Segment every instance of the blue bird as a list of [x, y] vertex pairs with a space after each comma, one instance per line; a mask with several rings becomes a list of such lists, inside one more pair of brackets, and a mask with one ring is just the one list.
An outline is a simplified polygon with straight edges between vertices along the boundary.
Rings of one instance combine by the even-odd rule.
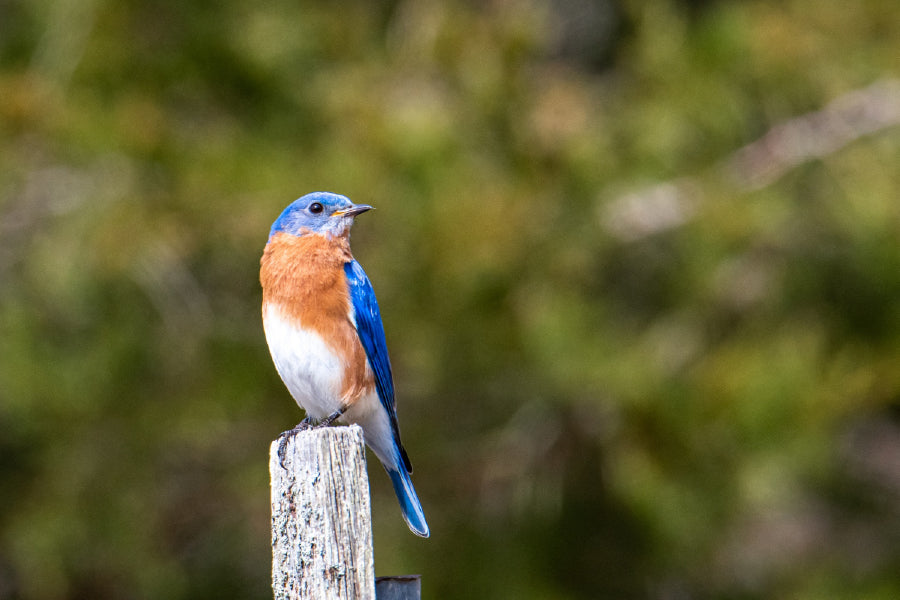
[[389, 475], [404, 518], [411, 531], [419, 536], [428, 537], [429, 531], [420, 502], [411, 481], [412, 466], [400, 439], [391, 369], [380, 312], [371, 283], [360, 265], [350, 253], [349, 232], [356, 216], [373, 208], [333, 193], [315, 192], [304, 196], [290, 204], [273, 223], [261, 261], [260, 280], [263, 291], [262, 315], [266, 339], [277, 371], [298, 405], [306, 411], [306, 418], [292, 430], [283, 433], [279, 450], [282, 454], [287, 436], [312, 426], [326, 426], [337, 420], [361, 425], [366, 443], [381, 462]]

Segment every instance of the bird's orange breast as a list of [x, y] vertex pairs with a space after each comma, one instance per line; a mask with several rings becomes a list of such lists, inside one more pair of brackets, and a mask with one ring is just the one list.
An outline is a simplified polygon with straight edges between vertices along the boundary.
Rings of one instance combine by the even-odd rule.
[[286, 320], [296, 327], [317, 333], [323, 340], [344, 362], [342, 398], [347, 407], [374, 386], [374, 378], [351, 317], [352, 309], [344, 265], [352, 259], [347, 237], [328, 238], [315, 234], [296, 236], [280, 232], [274, 235], [267, 245], [261, 260], [260, 280], [263, 291], [263, 306], [276, 306]]

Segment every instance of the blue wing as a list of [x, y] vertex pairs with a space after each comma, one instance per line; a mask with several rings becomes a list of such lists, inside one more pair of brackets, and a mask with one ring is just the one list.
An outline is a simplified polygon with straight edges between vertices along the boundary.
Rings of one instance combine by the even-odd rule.
[[404, 466], [409, 473], [413, 471], [408, 457], [400, 442], [399, 428], [396, 413], [392, 374], [383, 325], [374, 291], [368, 278], [361, 266], [355, 259], [345, 264], [344, 269], [356, 322], [356, 328], [361, 342], [374, 373], [377, 393], [382, 405], [388, 413], [394, 437]]

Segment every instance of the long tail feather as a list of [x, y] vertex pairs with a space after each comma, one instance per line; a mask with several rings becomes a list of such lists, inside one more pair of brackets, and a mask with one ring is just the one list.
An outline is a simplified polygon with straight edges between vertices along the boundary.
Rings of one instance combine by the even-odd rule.
[[412, 483], [410, 476], [402, 467], [398, 469], [386, 467], [399, 502], [403, 516], [410, 530], [417, 535], [427, 538], [430, 534], [421, 504]]

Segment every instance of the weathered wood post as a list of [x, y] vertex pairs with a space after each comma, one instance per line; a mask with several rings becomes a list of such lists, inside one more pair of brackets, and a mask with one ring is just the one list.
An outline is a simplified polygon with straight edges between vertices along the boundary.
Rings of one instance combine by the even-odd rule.
[[326, 427], [298, 433], [285, 445], [284, 468], [279, 464], [277, 439], [270, 448], [271, 501], [272, 505], [273, 588], [275, 600], [376, 600], [370, 500], [362, 429], [356, 425], [348, 427]]
[[272, 575], [275, 600], [421, 600], [421, 584], [419, 575], [392, 576], [375, 579], [369, 486], [367, 475], [363, 431], [358, 425], [346, 427], [327, 427], [300, 432], [286, 443], [283, 467], [278, 458], [279, 439], [270, 446], [273, 566]]

